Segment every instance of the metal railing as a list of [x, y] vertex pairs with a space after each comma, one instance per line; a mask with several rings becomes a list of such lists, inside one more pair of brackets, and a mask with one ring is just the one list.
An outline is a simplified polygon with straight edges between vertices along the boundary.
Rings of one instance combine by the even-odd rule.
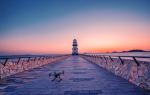
[[132, 60], [138, 65], [136, 66], [140, 66], [140, 61], [142, 61], [137, 59], [141, 58], [146, 59], [150, 59], [150, 57], [148, 56], [122, 56], [108, 55], [96, 55], [92, 54], [94, 55], [88, 54], [79, 54], [82, 56], [91, 57], [95, 58], [99, 58], [104, 59], [107, 63], [108, 58], [109, 59], [112, 61], [114, 61], [114, 59], [119, 59], [122, 64], [124, 64], [124, 61], [125, 59]]
[[25, 56], [1, 56], [0, 59], [0, 64], [1, 64], [5, 66], [6, 64], [9, 60], [13, 60], [13, 59], [17, 60], [17, 65], [19, 63], [21, 59], [23, 59], [27, 60], [28, 63], [30, 60], [34, 60], [34, 61], [39, 60], [43, 59], [42, 60], [51, 58], [53, 58], [51, 59], [60, 57], [65, 56], [69, 56], [69, 54], [65, 54], [67, 55], [51, 55], [47, 56], [43, 55], [39, 55]]
[[57, 61], [62, 60], [70, 56], [71, 55], [68, 54], [64, 55], [46, 55], [48, 56], [44, 55], [42, 57], [42, 55], [26, 56], [4, 56], [2, 57], [1, 55], [0, 60], [0, 79], [4, 78], [13, 74], [14, 74], [27, 70], [41, 66], [49, 63]]

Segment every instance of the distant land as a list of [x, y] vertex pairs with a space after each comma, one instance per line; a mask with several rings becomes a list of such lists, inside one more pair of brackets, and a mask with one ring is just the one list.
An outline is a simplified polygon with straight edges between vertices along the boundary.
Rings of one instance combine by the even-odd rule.
[[9, 54], [0, 54], [0, 58], [4, 58], [3, 57], [7, 58], [8, 56], [8, 58], [21, 57], [29, 57], [42, 56], [49, 56], [62, 55], [60, 54], [24, 54], [20, 55], [22, 54], [18, 55], [17, 54], [15, 55], [11, 54], [13, 55]]
[[133, 49], [135, 50], [123, 51], [124, 52], [150, 52], [150, 51], [148, 51], [137, 49]]
[[119, 53], [132, 52], [150, 52], [150, 51], [147, 51], [138, 49], [134, 49], [132, 50], [125, 51], [117, 52], [111, 52], [114, 53]]

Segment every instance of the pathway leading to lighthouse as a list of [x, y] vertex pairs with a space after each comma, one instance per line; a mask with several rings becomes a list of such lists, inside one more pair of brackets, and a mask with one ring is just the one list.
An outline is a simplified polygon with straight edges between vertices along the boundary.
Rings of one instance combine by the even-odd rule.
[[[53, 63], [37, 68], [27, 71], [14, 75], [8, 78], [3, 85], [0, 86], [0, 95], [150, 95], [150, 92], [144, 90], [138, 87], [119, 77], [114, 75], [111, 73], [101, 68], [94, 64], [90, 63], [87, 61], [78, 56], [72, 56], [67, 59], [60, 62], [57, 62]], [[64, 70], [65, 74], [62, 81], [61, 82], [55, 81], [51, 81], [51, 79], [49, 79], [48, 74], [51, 72], [57, 71], [61, 71]]]

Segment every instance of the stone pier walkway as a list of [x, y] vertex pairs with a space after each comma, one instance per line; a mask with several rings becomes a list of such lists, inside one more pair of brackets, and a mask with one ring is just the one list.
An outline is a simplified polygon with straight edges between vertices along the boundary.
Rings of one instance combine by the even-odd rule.
[[[3, 80], [3, 84], [0, 85], [0, 95], [150, 95], [150, 92], [142, 89], [117, 76], [116, 76], [109, 72], [101, 68], [94, 64], [90, 63], [78, 56], [72, 56], [67, 59], [60, 62], [57, 62], [53, 63], [37, 68], [27, 71], [17, 74], [12, 76], [7, 79]], [[65, 73], [63, 77], [62, 75], [63, 80], [59, 82], [57, 81], [51, 81], [51, 80], [48, 75], [51, 72], [58, 71], [62, 71], [63, 69]]]

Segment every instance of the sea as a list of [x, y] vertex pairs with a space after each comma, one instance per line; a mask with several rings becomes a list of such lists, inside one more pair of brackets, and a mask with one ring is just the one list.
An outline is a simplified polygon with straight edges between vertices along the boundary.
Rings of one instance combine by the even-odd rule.
[[124, 59], [129, 59], [133, 60], [133, 58], [131, 57], [129, 56], [134, 56], [137, 57], [135, 56], [146, 57], [148, 58], [136, 58], [137, 60], [142, 61], [146, 61], [150, 62], [150, 52], [123, 52], [119, 53], [103, 53], [89, 54], [92, 55], [107, 55], [105, 56], [109, 55], [113, 57], [114, 56], [128, 56], [130, 57], [121, 57]]
[[[105, 56], [110, 55], [113, 59], [113, 56], [128, 56], [130, 57], [120, 57], [123, 59], [129, 59], [133, 60], [133, 58], [131, 57], [129, 56], [134, 56], [146, 57], [148, 58], [136, 58], [137, 60], [142, 61], [150, 62], [150, 52], [123, 52], [121, 53], [98, 53], [94, 54], [96, 53], [92, 54], [92, 53], [89, 55], [107, 55]], [[17, 58], [15, 60], [15, 57], [33, 57], [33, 58], [39, 56], [45, 56], [43, 55], [8, 55], [10, 56], [4, 55], [0, 55], [0, 64], [6, 61], [5, 60], [5, 59], [2, 58], [12, 58], [14, 59], [9, 59], [9, 61], [16, 61], [19, 59]], [[28, 60], [28, 58], [23, 58], [20, 60]], [[50, 55], [54, 55], [52, 56], [58, 55], [60, 54], [49, 54]], [[48, 55], [44, 55], [47, 56], [48, 56]]]

